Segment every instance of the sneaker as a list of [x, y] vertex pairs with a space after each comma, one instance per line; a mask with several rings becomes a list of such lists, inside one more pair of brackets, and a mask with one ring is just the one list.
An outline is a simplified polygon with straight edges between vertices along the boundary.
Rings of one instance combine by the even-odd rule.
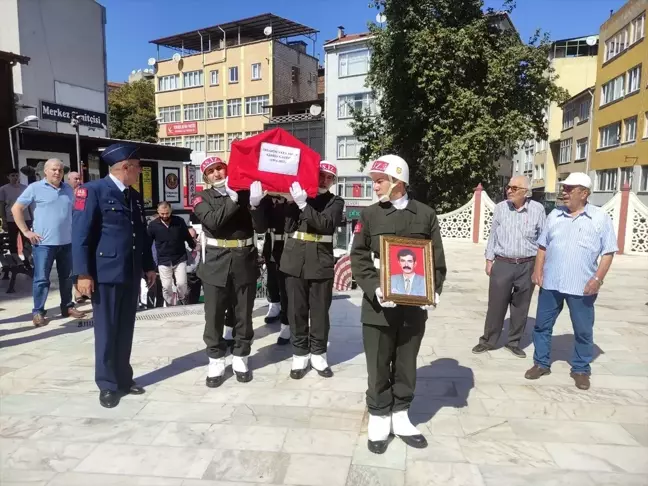
[[543, 376], [551, 373], [551, 370], [549, 368], [545, 368], [535, 365], [525, 373], [525, 378], [530, 380], [534, 380], [538, 379]]
[[480, 343], [472, 348], [472, 353], [475, 354], [481, 354], [491, 350], [490, 346], [486, 344]]
[[507, 345], [505, 345], [505, 348], [509, 351], [515, 356], [519, 358], [526, 358], [526, 354], [522, 349], [517, 346]]

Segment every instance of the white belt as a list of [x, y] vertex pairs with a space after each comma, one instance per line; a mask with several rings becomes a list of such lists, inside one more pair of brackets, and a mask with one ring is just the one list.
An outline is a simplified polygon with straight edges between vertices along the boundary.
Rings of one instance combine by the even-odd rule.
[[380, 269], [380, 259], [376, 258], [375, 260], [374, 258], [374, 266], [376, 269]]
[[313, 234], [304, 232], [296, 231], [297, 232], [289, 233], [287, 236], [291, 238], [298, 239], [304, 241], [322, 243], [333, 243], [333, 235], [325, 235]]

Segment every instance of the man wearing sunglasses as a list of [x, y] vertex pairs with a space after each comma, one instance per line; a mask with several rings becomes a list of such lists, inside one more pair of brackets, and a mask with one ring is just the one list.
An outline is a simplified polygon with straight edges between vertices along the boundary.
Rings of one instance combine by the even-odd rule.
[[525, 358], [527, 354], [518, 346], [524, 331], [534, 287], [531, 279], [538, 247], [537, 241], [543, 229], [546, 218], [544, 207], [539, 203], [529, 198], [529, 180], [523, 176], [512, 177], [506, 188], [507, 199], [495, 207], [491, 229], [485, 253], [486, 261], [486, 273], [490, 278], [488, 308], [485, 323], [484, 333], [477, 344], [471, 351], [477, 355], [495, 348], [502, 332], [505, 316], [510, 306], [510, 322], [506, 349], [518, 358]]
[[526, 372], [525, 378], [534, 380], [550, 373], [552, 329], [566, 301], [569, 310], [575, 337], [574, 350], [571, 362], [571, 375], [577, 388], [587, 390], [590, 386], [590, 364], [593, 358], [594, 303], [612, 262], [614, 254], [618, 250], [615, 232], [611, 218], [604, 210], [588, 202], [592, 184], [590, 177], [584, 173], [572, 173], [561, 183], [563, 205], [553, 210], [538, 241], [539, 249], [532, 278], [534, 283], [540, 287], [536, 319], [533, 335], [534, 349], [534, 366]]

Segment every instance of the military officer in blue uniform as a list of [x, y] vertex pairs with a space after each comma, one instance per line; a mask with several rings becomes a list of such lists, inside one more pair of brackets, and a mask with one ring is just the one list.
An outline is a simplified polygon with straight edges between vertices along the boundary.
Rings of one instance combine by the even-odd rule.
[[143, 394], [145, 389], [135, 384], [130, 360], [136, 312], [142, 272], [146, 272], [146, 278], [149, 286], [154, 284], [156, 276], [150, 241], [147, 235], [142, 199], [139, 193], [129, 186], [136, 183], [141, 172], [137, 145], [128, 143], [119, 143], [109, 146], [100, 157], [110, 168], [110, 174], [102, 179], [90, 182], [76, 189], [72, 225], [73, 272], [79, 292], [84, 295], [91, 295], [94, 317], [95, 355], [95, 380], [100, 391], [100, 404], [107, 408], [116, 407], [122, 394]]

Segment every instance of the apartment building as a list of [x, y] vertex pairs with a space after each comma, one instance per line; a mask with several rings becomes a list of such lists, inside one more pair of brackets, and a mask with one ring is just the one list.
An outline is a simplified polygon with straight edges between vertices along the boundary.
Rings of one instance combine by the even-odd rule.
[[[158, 57], [151, 61], [156, 75], [156, 106], [159, 124], [159, 144], [182, 146], [193, 149], [192, 160], [196, 165], [207, 155], [215, 155], [227, 159], [233, 141], [260, 133], [263, 129], [271, 105], [317, 99], [318, 59], [308, 53], [304, 37], [314, 40], [317, 30], [272, 14], [263, 15], [231, 22], [151, 41], [158, 46]], [[161, 56], [160, 49], [176, 51], [172, 56]]]
[[648, 40], [646, 40], [648, 0], [630, 0], [601, 26], [600, 37], [604, 46], [598, 56], [597, 79], [594, 100], [593, 141], [590, 150], [592, 176], [595, 183], [592, 201], [597, 204], [604, 203], [627, 182], [644, 202], [648, 202]]
[[571, 98], [561, 105], [563, 117], [562, 122], [562, 129], [559, 143], [551, 144], [551, 149], [558, 151], [552, 155], [557, 162], [557, 176], [558, 182], [565, 180], [571, 172], [588, 172], [589, 147], [591, 131], [591, 116], [593, 97], [595, 87], [591, 86]]

